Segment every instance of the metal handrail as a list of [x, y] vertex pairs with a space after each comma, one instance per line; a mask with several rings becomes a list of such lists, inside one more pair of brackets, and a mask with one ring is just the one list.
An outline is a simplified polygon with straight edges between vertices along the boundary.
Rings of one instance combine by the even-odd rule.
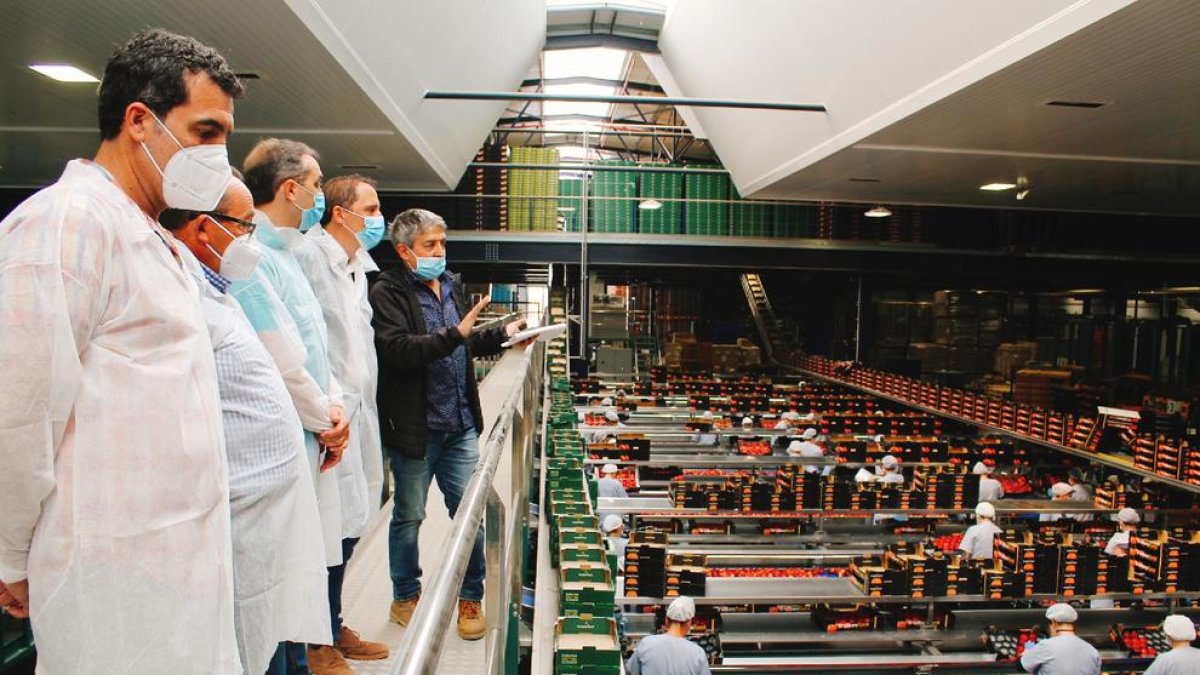
[[[540, 401], [539, 392], [545, 345], [538, 343], [526, 350], [522, 357], [524, 377], [506, 396], [495, 421], [480, 452], [480, 459], [466, 487], [447, 539], [440, 571], [423, 594], [398, 650], [402, 656], [390, 675], [428, 675], [436, 672], [445, 636], [476, 537], [486, 513], [489, 526], [502, 531], [503, 505], [498, 503], [493, 483], [499, 463], [509, 440], [520, 441], [528, 427], [518, 415], [517, 406], [523, 398], [530, 414]], [[507, 580], [502, 578], [506, 567], [498, 559], [505, 551], [489, 545], [488, 558], [489, 574], [500, 564], [501, 573], [489, 579], [488, 595], [499, 594], [500, 600], [491, 604], [500, 610], [493, 609], [485, 614], [491, 641], [486, 663], [482, 663], [478, 672], [492, 672], [505, 649], [502, 643], [507, 623], [508, 603], [504, 599]], [[488, 539], [500, 536], [500, 532], [488, 532]]]

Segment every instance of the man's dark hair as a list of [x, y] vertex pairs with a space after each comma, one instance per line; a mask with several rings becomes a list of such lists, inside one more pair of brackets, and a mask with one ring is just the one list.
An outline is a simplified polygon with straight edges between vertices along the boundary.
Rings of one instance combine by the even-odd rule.
[[128, 105], [136, 101], [144, 102], [161, 120], [172, 109], [184, 103], [188, 96], [184, 73], [205, 73], [227, 94], [234, 98], [242, 97], [245, 89], [225, 60], [217, 51], [193, 38], [179, 35], [160, 29], [148, 29], [137, 34], [124, 45], [116, 49], [107, 63], [99, 89], [98, 114], [101, 139], [110, 141], [119, 134]]
[[300, 180], [304, 175], [303, 156], [308, 155], [319, 162], [320, 157], [316, 150], [301, 142], [288, 139], [274, 138], [266, 138], [257, 143], [248, 154], [243, 163], [244, 181], [251, 192], [255, 206], [268, 203], [274, 200], [276, 191], [284, 181], [291, 179]]

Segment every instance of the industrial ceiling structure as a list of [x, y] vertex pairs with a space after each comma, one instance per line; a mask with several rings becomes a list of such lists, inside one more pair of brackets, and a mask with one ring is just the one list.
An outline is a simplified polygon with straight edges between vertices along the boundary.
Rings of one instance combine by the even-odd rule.
[[[641, 161], [722, 162], [743, 197], [873, 204], [922, 204], [1181, 215], [1200, 214], [1200, 55], [1189, 42], [1200, 32], [1200, 3], [1183, 0], [1016, 0], [987, 8], [954, 0], [899, 3], [745, 0], [580, 2], [571, 0], [446, 0], [411, 4], [371, 0], [215, 0], [204, 5], [138, 0], [97, 4], [85, 15], [55, 3], [11, 0], [0, 52], [7, 73], [0, 81], [0, 186], [31, 187], [51, 182], [69, 157], [90, 155], [96, 147], [94, 85], [60, 83], [27, 68], [33, 64], [72, 64], [97, 77], [113, 47], [142, 27], [157, 26], [191, 34], [219, 48], [247, 78], [248, 96], [238, 103], [231, 155], [237, 160], [261, 137], [286, 134], [320, 149], [327, 174], [352, 169], [371, 175], [388, 191], [435, 191], [453, 188], [484, 142], [557, 146], [564, 160], [614, 156]], [[823, 104], [823, 113], [602, 102], [428, 100], [430, 90], [722, 99]], [[980, 191], [985, 183], [1012, 184], [1011, 190]]]

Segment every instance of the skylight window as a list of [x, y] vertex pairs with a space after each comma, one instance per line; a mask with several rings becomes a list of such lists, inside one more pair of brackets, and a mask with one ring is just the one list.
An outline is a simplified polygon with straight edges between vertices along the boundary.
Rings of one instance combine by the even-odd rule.
[[[543, 77], [549, 81], [573, 77], [587, 77], [618, 82], [624, 74], [629, 53], [624, 50], [600, 47], [546, 51], [543, 57]], [[558, 130], [577, 130], [599, 126], [593, 121], [583, 120], [569, 121], [552, 119], [557, 116], [570, 115], [580, 115], [596, 117], [610, 117], [611, 103], [592, 103], [547, 101], [542, 104], [542, 115], [551, 119], [547, 121], [546, 127]], [[548, 84], [544, 91], [549, 94], [590, 95], [612, 95], [617, 93], [616, 87], [593, 84]]]

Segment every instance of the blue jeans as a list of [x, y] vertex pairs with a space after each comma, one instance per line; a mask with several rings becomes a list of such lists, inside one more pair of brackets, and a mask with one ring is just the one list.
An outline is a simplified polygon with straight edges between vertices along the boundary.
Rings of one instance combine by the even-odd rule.
[[[425, 459], [408, 459], [398, 452], [390, 452], [394, 489], [394, 505], [389, 536], [389, 558], [394, 600], [408, 600], [420, 594], [422, 572], [419, 562], [419, 529], [425, 517], [425, 507], [431, 479], [436, 478], [451, 519], [455, 515], [467, 484], [479, 460], [478, 437], [474, 428], [459, 432], [428, 431]], [[485, 566], [483, 531], [479, 528], [459, 594], [461, 600], [482, 601]]]

